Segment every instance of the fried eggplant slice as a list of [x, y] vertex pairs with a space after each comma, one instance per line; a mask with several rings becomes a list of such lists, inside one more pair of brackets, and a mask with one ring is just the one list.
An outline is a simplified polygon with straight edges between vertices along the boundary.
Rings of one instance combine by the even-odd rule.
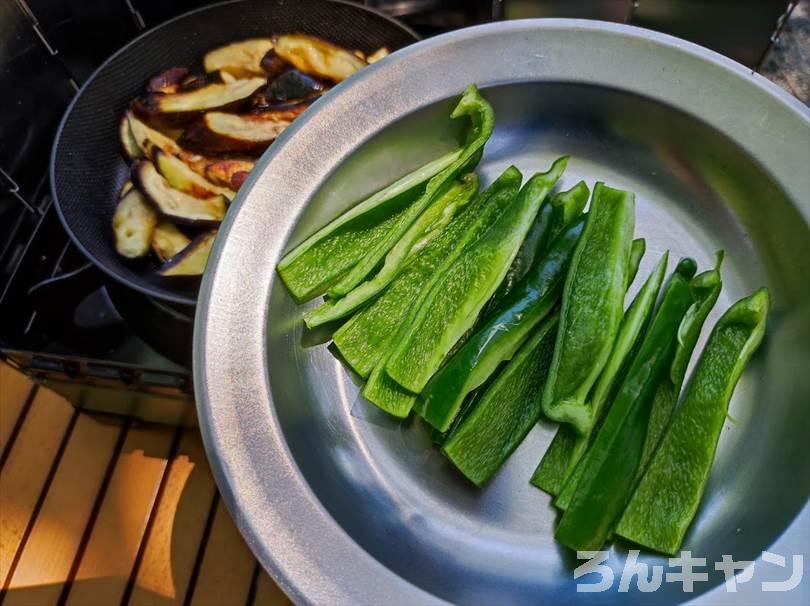
[[252, 94], [267, 83], [263, 78], [256, 78], [241, 79], [228, 83], [212, 83], [191, 91], [171, 94], [159, 93], [148, 93], [137, 106], [139, 110], [150, 116], [157, 117], [165, 115], [180, 117], [208, 110], [222, 108], [232, 108], [249, 99]]
[[147, 92], [154, 93], [175, 93], [179, 91], [184, 80], [189, 76], [189, 72], [188, 68], [180, 66], [176, 66], [162, 72], [151, 78], [148, 82], [145, 88]]
[[196, 198], [173, 188], [169, 184], [160, 174], [153, 163], [148, 161], [140, 161], [132, 166], [132, 179], [135, 186], [154, 206], [162, 216], [175, 222], [193, 225], [205, 225], [216, 226], [223, 220], [226, 210], [226, 198], [220, 195], [207, 198]]
[[113, 217], [112, 224], [116, 251], [121, 255], [127, 258], [136, 258], [144, 256], [148, 253], [153, 233], [159, 221], [158, 214], [139, 191], [131, 187], [122, 191], [122, 195], [117, 206]]
[[247, 176], [253, 168], [255, 164], [253, 161], [244, 159], [223, 159], [209, 163], [205, 166], [203, 174], [207, 179], [219, 185], [237, 190], [242, 184]]
[[168, 154], [158, 149], [154, 151], [153, 160], [158, 171], [173, 188], [198, 198], [208, 198], [214, 196], [221, 195], [231, 200], [235, 197], [236, 192], [234, 190], [216, 185], [194, 171], [178, 157]]
[[270, 38], [258, 38], [236, 42], [220, 47], [208, 52], [203, 59], [204, 68], [206, 72], [224, 71], [238, 78], [248, 78], [252, 76], [263, 76], [265, 72], [261, 65], [262, 58], [274, 47]]
[[184, 146], [208, 153], [224, 153], [233, 152], [260, 153], [285, 130], [300, 111], [267, 112], [239, 115], [220, 112], [208, 112], [201, 120], [190, 125], [183, 134], [181, 142]]
[[274, 51], [276, 55], [299, 70], [312, 75], [329, 79], [335, 82], [340, 82], [368, 64], [349, 51], [319, 38], [303, 34], [289, 34], [273, 37]]
[[369, 55], [365, 59], [368, 64], [372, 64], [391, 54], [387, 47], [381, 47]]
[[159, 222], [152, 235], [151, 242], [151, 248], [153, 252], [161, 262], [165, 262], [187, 247], [191, 240], [172, 223], [165, 220]]
[[138, 146], [142, 151], [144, 156], [148, 158], [152, 157], [155, 149], [158, 149], [168, 154], [176, 155], [181, 153], [181, 147], [171, 138], [159, 131], [149, 126], [141, 120], [130, 110], [125, 115], [127, 119], [132, 136]]
[[166, 277], [185, 276], [197, 276], [203, 274], [211, 249], [217, 233], [216, 230], [211, 230], [198, 236], [182, 250], [167, 261], [157, 270], [159, 274]]
[[138, 144], [132, 132], [127, 115], [123, 114], [119, 124], [119, 137], [122, 154], [126, 160], [131, 161], [144, 157], [144, 152]]

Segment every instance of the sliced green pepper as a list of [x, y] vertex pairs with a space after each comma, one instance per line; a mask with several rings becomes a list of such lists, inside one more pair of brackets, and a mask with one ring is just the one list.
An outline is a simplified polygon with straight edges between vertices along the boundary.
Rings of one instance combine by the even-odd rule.
[[669, 376], [664, 378], [659, 384], [653, 401], [650, 421], [640, 465], [636, 477], [637, 481], [646, 469], [652, 455], [659, 443], [670, 421], [678, 399], [688, 364], [706, 318], [716, 303], [722, 288], [720, 271], [724, 254], [722, 250], [716, 254], [716, 267], [692, 278], [690, 285], [696, 300], [684, 316], [678, 331], [678, 341]]
[[358, 261], [338, 283], [331, 287], [328, 291], [331, 296], [338, 297], [346, 295], [369, 275], [393, 246], [399, 241], [413, 222], [421, 215], [436, 196], [441, 195], [449, 185], [463, 170], [470, 171], [475, 167], [471, 165], [471, 160], [479, 156], [484, 145], [491, 135], [494, 125], [494, 113], [492, 108], [480, 94], [474, 84], [469, 86], [463, 94], [451, 117], [469, 116], [472, 124], [461, 154], [453, 163], [429, 180], [422, 196], [410, 205], [397, 223]]
[[548, 172], [534, 175], [526, 184], [513, 202], [481, 238], [468, 248], [445, 272], [433, 286], [430, 293], [420, 307], [407, 331], [397, 343], [385, 367], [389, 376], [402, 386], [415, 393], [420, 392], [462, 335], [475, 324], [477, 316], [502, 280], [534, 220], [544, 198], [565, 170], [567, 157], [556, 160]]
[[687, 313], [678, 332], [678, 346], [671, 370], [671, 379], [674, 384], [680, 385], [684, 379], [690, 358], [699, 337], [700, 331], [708, 315], [713, 308], [718, 298], [722, 288], [722, 283], [720, 272], [725, 253], [721, 250], [716, 253], [716, 261], [714, 269], [704, 272], [694, 277], [691, 284], [697, 300]]
[[646, 251], [646, 240], [642, 238], [632, 240], [627, 278], [627, 289], [632, 284], [636, 276], [642, 259]]
[[552, 310], [560, 295], [572, 253], [583, 230], [585, 218], [575, 221], [557, 238], [543, 257], [538, 259], [526, 275], [465, 343], [428, 382], [416, 405], [416, 410], [431, 426], [443, 432], [448, 429], [468, 393], [482, 385], [502, 361], [510, 359], [536, 325]]
[[395, 416], [406, 417], [413, 406], [415, 395], [396, 384], [385, 372], [385, 365], [391, 353], [391, 345], [401, 338], [433, 285], [450, 265], [474, 242], [483, 235], [508, 208], [517, 194], [522, 176], [515, 167], [510, 167], [479, 197], [462, 210], [461, 215], [452, 221], [439, 236], [418, 253], [408, 267], [373, 304], [359, 312], [347, 324], [354, 323], [349, 332], [335, 335], [335, 342], [342, 353], [346, 352], [351, 355], [353, 368], [369, 369], [371, 374], [362, 393], [366, 399]]
[[[652, 401], [648, 429], [642, 454], [642, 461], [637, 470], [637, 475], [642, 471], [644, 462], [644, 452], [649, 448], [653, 441], [658, 439], [655, 435], [655, 428], [665, 414], [665, 410], [671, 401], [667, 398], [674, 390], [676, 400], [679, 387], [669, 391], [665, 386], [669, 379], [669, 371], [659, 381]], [[585, 463], [582, 459], [582, 452], [580, 452], [578, 463], [568, 468], [564, 485], [554, 503], [556, 507], [563, 510], [567, 509], [574, 495], [574, 491], [584, 471]], [[696, 262], [691, 258], [686, 257], [680, 260], [673, 275], [690, 281], [690, 287], [697, 267]], [[643, 339], [638, 342], [628, 351], [627, 360], [633, 360]], [[582, 448], [587, 449], [591, 441], [577, 444]], [[686, 318], [686, 313], [681, 322], [682, 324]], [[674, 348], [677, 355], [678, 346]]]
[[669, 370], [675, 351], [678, 326], [694, 299], [688, 281], [676, 273], [670, 281], [656, 315], [635, 356], [601, 428], [580, 464], [583, 471], [575, 487], [573, 497], [554, 535], [561, 543], [574, 550], [597, 550], [601, 548], [613, 528], [630, 497], [633, 479], [641, 457], [650, 414], [650, 406], [659, 380]]
[[581, 215], [587, 203], [590, 192], [584, 181], [580, 181], [569, 190], [560, 192], [543, 202], [536, 218], [506, 276], [487, 305], [482, 315], [485, 319], [498, 307], [500, 303], [526, 274], [538, 258], [543, 256], [561, 231]]
[[403, 271], [375, 301], [359, 311], [337, 330], [333, 337], [336, 346], [347, 363], [362, 377], [368, 377], [374, 367], [387, 359], [393, 339], [408, 313], [413, 311], [428, 291], [430, 286], [438, 277], [461, 253], [466, 245], [481, 235], [492, 223], [514, 198], [518, 191], [522, 176], [516, 168], [510, 167], [491, 186], [463, 208], [444, 230], [424, 248], [415, 254]]
[[729, 402], [739, 378], [750, 358], [761, 342], [765, 331], [769, 302], [768, 290], [760, 289], [751, 296], [735, 303], [721, 318], [713, 330], [698, 363], [681, 405], [619, 522], [617, 534], [639, 544], [663, 553], [673, 554], [678, 550], [699, 506], [706, 485], [718, 442], [728, 411]]
[[634, 197], [632, 193], [610, 188], [601, 183], [596, 183], [586, 226], [574, 254], [563, 291], [559, 330], [549, 378], [545, 385], [542, 400], [543, 411], [551, 419], [572, 424], [579, 433], [586, 434], [596, 422], [585, 400], [607, 361], [622, 319], [624, 297], [627, 284], [634, 223]]
[[[620, 329], [609, 358], [589, 398], [589, 404], [593, 416], [598, 420], [615, 381], [631, 350], [651, 318], [667, 266], [668, 253], [665, 253], [640, 290], [625, 313]], [[578, 434], [571, 426], [563, 425], [558, 430], [531, 479], [532, 484], [553, 495], [558, 494], [569, 475], [584, 453], [590, 441], [591, 431], [583, 435]]]
[[399, 220], [412, 203], [422, 195], [427, 181], [455, 162], [461, 156], [461, 150], [456, 150], [426, 164], [372, 195], [338, 217], [294, 248], [279, 262], [277, 270], [288, 289], [298, 301], [304, 301], [319, 295], [342, 274], [358, 262], [370, 248], [374, 247]]
[[480, 401], [444, 444], [442, 451], [465, 476], [477, 486], [481, 486], [488, 481], [518, 446], [538, 420], [542, 412], [540, 405], [540, 393], [546, 378], [554, 346], [557, 317], [552, 316], [540, 326], [516, 354], [487, 390]]
[[342, 298], [329, 300], [304, 314], [305, 323], [311, 328], [336, 320], [349, 314], [378, 294], [399, 274], [407, 263], [407, 257], [414, 254], [425, 247], [452, 219], [457, 211], [466, 204], [477, 193], [478, 179], [473, 173], [468, 174], [452, 183], [445, 193], [437, 197], [425, 211], [411, 226], [399, 242], [387, 254], [382, 268], [370, 279], [358, 286]]

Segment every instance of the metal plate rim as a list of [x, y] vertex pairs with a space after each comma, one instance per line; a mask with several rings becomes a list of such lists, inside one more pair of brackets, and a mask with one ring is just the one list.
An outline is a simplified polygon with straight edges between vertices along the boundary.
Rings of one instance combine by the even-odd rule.
[[[699, 70], [712, 67], [751, 96], [740, 101], [751, 104], [756, 90], [776, 104], [781, 118], [800, 130], [789, 135], [788, 151], [799, 150], [788, 166], [775, 166], [774, 159], [784, 159], [785, 150], [766, 140], [756, 155], [744, 140], [740, 143], [769, 169], [777, 170], [776, 179], [786, 190], [806, 220], [810, 223], [810, 207], [803, 207], [800, 201], [810, 200], [810, 182], [791, 175], [791, 170], [810, 160], [810, 152], [799, 147], [804, 131], [810, 133], [810, 110], [772, 83], [731, 60], [689, 42], [636, 27], [566, 18], [495, 23], [453, 32], [414, 45], [396, 53], [343, 84], [285, 132], [252, 173], [241, 197], [221, 228], [227, 238], [218, 238], [203, 280], [195, 325], [194, 379], [199, 421], [212, 469], [227, 506], [255, 554], [291, 598], [300, 603], [388, 603], [432, 603], [440, 601], [394, 574], [361, 549], [325, 510], [301, 474], [285, 442], [273, 407], [267, 372], [267, 353], [264, 349], [268, 294], [274, 281], [273, 268], [290, 231], [315, 185], [304, 186], [297, 177], [270, 190], [269, 167], [292, 166], [304, 174], [317, 160], [306, 154], [307, 143], [327, 125], [334, 125], [340, 113], [382, 83], [394, 81], [412, 63], [470, 46], [489, 36], [506, 37], [554, 30], [570, 32], [580, 37], [598, 34], [622, 44], [646, 44], [650, 62], [673, 53], [697, 63], [689, 66], [689, 74], [706, 80]], [[348, 143], [318, 158], [318, 167], [309, 179], [316, 184], [352, 150]], [[272, 214], [273, 198], [282, 198], [298, 185], [307, 193], [294, 198], [295, 212]], [[381, 124], [390, 124], [397, 116], [371, 115], [364, 126], [356, 126], [355, 141], [363, 141]], [[792, 542], [809, 528], [807, 505], [782, 538]], [[278, 219], [284, 226], [265, 230], [272, 236], [259, 243], [255, 237], [261, 229], [249, 222], [259, 220], [256, 205], [263, 205], [264, 227]], [[423, 104], [461, 92], [439, 82], [418, 101]], [[507, 65], [500, 80], [484, 73], [476, 81], [488, 85], [514, 80]], [[628, 85], [617, 76], [615, 81], [603, 81], [612, 70], [605, 68], [605, 74], [587, 74], [592, 82], [617, 86]], [[676, 108], [680, 99], [674, 83], [658, 82], [656, 93], [672, 90]], [[702, 602], [722, 601], [722, 588], [715, 588], [698, 599]], [[545, 74], [535, 71], [524, 73], [526, 80], [558, 79], [555, 73]], [[273, 478], [256, 476], [256, 460], [273, 469]], [[720, 127], [737, 126], [746, 118], [726, 114]], [[685, 109], [693, 111], [712, 101], [704, 99]], [[481, 67], [482, 73], [495, 69], [490, 65]], [[583, 75], [569, 78], [589, 82]], [[251, 280], [238, 279], [247, 272]]]

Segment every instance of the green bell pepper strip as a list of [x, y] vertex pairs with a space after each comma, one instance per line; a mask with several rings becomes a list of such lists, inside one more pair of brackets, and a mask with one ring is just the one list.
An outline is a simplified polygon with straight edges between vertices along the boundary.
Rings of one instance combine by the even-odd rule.
[[308, 300], [324, 292], [326, 288], [360, 260], [370, 248], [374, 247], [400, 219], [410, 205], [423, 194], [426, 182], [459, 159], [462, 153], [460, 149], [449, 153], [418, 168], [354, 206], [309, 237], [284, 256], [277, 266], [277, 271], [290, 292], [299, 302]]
[[490, 479], [517, 447], [541, 416], [540, 393], [548, 372], [554, 345], [557, 316], [552, 316], [542, 324], [520, 349], [487, 390], [480, 401], [444, 444], [442, 451], [461, 472], [474, 484], [480, 487]]
[[536, 218], [506, 276], [487, 305], [480, 320], [488, 317], [526, 274], [538, 258], [542, 257], [563, 229], [581, 215], [588, 201], [590, 191], [583, 180], [569, 190], [560, 192], [543, 202]]
[[429, 180], [422, 196], [409, 206], [400, 219], [381, 240], [368, 250], [361, 260], [355, 265], [333, 286], [327, 291], [331, 296], [338, 297], [346, 295], [369, 275], [393, 246], [399, 241], [411, 225], [437, 196], [441, 195], [448, 186], [463, 170], [472, 171], [471, 159], [479, 155], [494, 127], [494, 113], [491, 107], [480, 94], [475, 85], [471, 85], [465, 91], [456, 107], [451, 114], [452, 119], [467, 115], [473, 122], [461, 154], [453, 163]]
[[571, 424], [581, 434], [586, 434], [596, 422], [585, 400], [609, 358], [623, 315], [623, 303], [627, 285], [634, 224], [634, 197], [632, 193], [610, 188], [599, 182], [594, 189], [585, 229], [575, 251], [563, 291], [559, 330], [549, 378], [545, 385], [542, 400], [543, 411], [550, 419]]
[[646, 240], [643, 238], [633, 240], [631, 246], [627, 279], [627, 285], [626, 290], [632, 284], [636, 276], [642, 259], [646, 251]]
[[384, 369], [394, 344], [408, 328], [421, 304], [428, 295], [432, 286], [449, 266], [464, 252], [467, 247], [486, 232], [511, 204], [518, 192], [522, 176], [516, 168], [510, 167], [482, 194], [465, 209], [443, 232], [415, 257], [406, 270], [372, 305], [359, 312], [348, 324], [360, 317], [362, 322], [355, 324], [350, 335], [335, 335], [335, 341], [341, 352], [351, 354], [353, 367], [361, 366], [369, 369], [370, 375], [362, 393], [368, 400], [394, 416], [407, 417], [415, 400], [415, 395], [402, 388], [389, 378]]
[[565, 511], [555, 532], [555, 538], [564, 545], [574, 550], [599, 550], [612, 531], [631, 495], [635, 473], [639, 465], [650, 415], [650, 407], [658, 382], [669, 370], [675, 351], [678, 326], [694, 299], [688, 281], [676, 273], [668, 285], [661, 304], [607, 415], [592, 444], [581, 461], [583, 472], [576, 485], [571, 502]]
[[[667, 397], [669, 390], [665, 386], [669, 378], [669, 371], [659, 382], [651, 405], [650, 420], [642, 454], [642, 464], [638, 466], [637, 475], [643, 469], [644, 453], [655, 438], [654, 424], [658, 423], [660, 418], [664, 416], [664, 410], [669, 402]], [[564, 484], [554, 502], [555, 506], [563, 510], [567, 509], [574, 495], [574, 491], [584, 471], [585, 464], [582, 459], [582, 452], [580, 452], [578, 462], [567, 469]], [[690, 281], [690, 285], [697, 267], [694, 259], [687, 257], [679, 260], [673, 275]], [[643, 339], [639, 339], [627, 353], [626, 360], [634, 360]], [[579, 443], [580, 447], [586, 450], [592, 441], [594, 433], [592, 432], [590, 440], [583, 444]], [[611, 399], [615, 399], [615, 388], [604, 395]], [[618, 374], [626, 373], [627, 368], [621, 368]], [[621, 381], [613, 381], [614, 384], [621, 384], [623, 377]], [[601, 417], [604, 417], [605, 411], [603, 406]], [[677, 398], [678, 387], [675, 391], [675, 397]], [[686, 314], [684, 314], [684, 318], [681, 323], [685, 322]], [[677, 355], [678, 346], [674, 348]]]
[[573, 222], [552, 244], [546, 255], [538, 259], [526, 275], [465, 343], [430, 380], [422, 392], [415, 409], [431, 426], [443, 432], [449, 428], [468, 393], [482, 385], [502, 362], [511, 358], [537, 324], [552, 310], [559, 298], [573, 251], [584, 227], [585, 218]]
[[304, 314], [304, 319], [307, 326], [313, 328], [334, 321], [351, 313], [382, 291], [402, 270], [407, 261], [408, 256], [414, 254], [426, 246], [452, 219], [457, 211], [466, 204], [477, 193], [478, 181], [474, 174], [470, 173], [452, 183], [445, 193], [437, 197], [430, 206], [411, 226], [402, 238], [386, 256], [383, 267], [370, 279], [358, 286], [342, 298], [329, 300]]
[[724, 257], [724, 250], [716, 252], [716, 261], [714, 269], [702, 273], [692, 279], [692, 287], [696, 295], [697, 300], [687, 313], [678, 333], [678, 346], [671, 370], [671, 379], [674, 384], [680, 385], [685, 376], [690, 358], [699, 337], [700, 331], [708, 315], [713, 308], [718, 298], [722, 288], [720, 272]]
[[515, 197], [519, 189], [522, 176], [516, 168], [512, 167], [506, 171], [486, 190], [465, 206], [439, 235], [413, 256], [402, 272], [377, 299], [356, 313], [336, 331], [333, 337], [336, 346], [346, 362], [363, 378], [367, 378], [375, 366], [388, 358], [392, 342], [404, 319], [412, 312], [427, 293], [430, 286], [463, 250], [465, 246], [483, 233]]
[[543, 200], [565, 170], [568, 158], [564, 157], [555, 161], [547, 172], [537, 174], [529, 179], [516, 198], [492, 226], [451, 265], [433, 286], [401, 340], [397, 344], [385, 366], [388, 375], [406, 389], [415, 393], [420, 393], [460, 337], [475, 324], [477, 316], [503, 279], [537, 214]]
[[704, 272], [691, 279], [690, 284], [696, 300], [684, 316], [678, 331], [678, 341], [669, 376], [664, 378], [658, 386], [653, 402], [650, 421], [640, 465], [636, 475], [638, 481], [646, 469], [652, 455], [657, 447], [674, 412], [685, 376], [686, 369], [706, 318], [715, 304], [722, 289], [722, 282], [720, 272], [724, 254], [722, 250], [717, 252], [715, 268]]
[[720, 435], [727, 415], [730, 398], [747, 363], [763, 339], [769, 307], [768, 290], [760, 289], [751, 296], [738, 301], [723, 315], [711, 333], [685, 394], [683, 401], [620, 520], [616, 532], [624, 538], [662, 553], [673, 554], [677, 552], [696, 513], [704, 492]]
[[[640, 336], [651, 318], [667, 266], [668, 253], [665, 253], [652, 272], [626, 311], [616, 340], [607, 363], [589, 398], [589, 405], [595, 418], [599, 419], [610, 392], [635, 343], [640, 340]], [[571, 426], [563, 425], [559, 429], [532, 477], [531, 484], [553, 495], [558, 495], [566, 480], [584, 453], [590, 441], [591, 431], [584, 435], [579, 435]]]

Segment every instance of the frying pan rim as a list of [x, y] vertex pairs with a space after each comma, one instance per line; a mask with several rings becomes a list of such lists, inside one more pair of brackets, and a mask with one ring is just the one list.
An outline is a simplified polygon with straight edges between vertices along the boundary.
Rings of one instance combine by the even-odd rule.
[[[176, 22], [201, 12], [253, 0], [224, 0], [192, 9], [158, 24], [142, 32], [127, 42], [103, 61], [87, 78], [72, 98], [61, 118], [55, 134], [49, 160], [48, 173], [52, 202], [60, 221], [72, 242], [87, 259], [109, 276], [126, 286], [148, 296], [173, 303], [195, 307], [198, 298], [170, 292], [165, 292], [124, 277], [105, 263], [88, 249], [70, 226], [62, 208], [56, 185], [56, 159], [64, 128], [74, 109], [87, 89], [107, 66], [120, 56], [130, 51], [132, 46], [163, 28], [172, 26]], [[345, 5], [364, 10], [381, 17], [413, 37], [413, 43], [422, 40], [417, 33], [405, 24], [390, 16], [374, 8], [345, 0], [323, 0], [327, 3]]]

